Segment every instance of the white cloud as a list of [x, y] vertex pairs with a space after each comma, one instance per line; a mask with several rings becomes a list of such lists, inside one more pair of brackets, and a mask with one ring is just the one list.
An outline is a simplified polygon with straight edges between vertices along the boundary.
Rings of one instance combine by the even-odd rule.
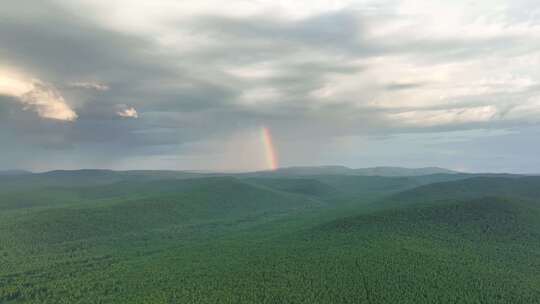
[[109, 90], [109, 86], [105, 84], [94, 82], [73, 82], [69, 84], [69, 86], [75, 88], [90, 89], [100, 91], [105, 91]]
[[[536, 84], [533, 80], [539, 78], [540, 25], [514, 16], [516, 11], [539, 11], [530, 0], [481, 0], [477, 1], [421, 0], [354, 0], [274, 1], [268, 0], [252, 1], [242, 0], [230, 1], [224, 7], [219, 0], [185, 1], [164, 0], [128, 2], [126, 1], [86, 0], [79, 2], [60, 1], [79, 11], [82, 4], [102, 26], [147, 37], [160, 44], [166, 44], [167, 53], [179, 56], [208, 53], [210, 58], [221, 64], [202, 62], [188, 66], [193, 75], [204, 75], [211, 82], [224, 84], [220, 77], [229, 76], [228, 84], [238, 97], [234, 102], [244, 105], [270, 105], [295, 100], [315, 104], [347, 104], [357, 106], [426, 113], [438, 108], [461, 107], [473, 108], [494, 104], [497, 108], [512, 101], [491, 100], [495, 94], [520, 94]], [[353, 73], [334, 74], [323, 69], [306, 73], [306, 79], [323, 79], [320, 84], [296, 85], [294, 93], [289, 90], [296, 78], [276, 83], [279, 78], [286, 79], [290, 74], [288, 63], [300, 59], [309, 64], [342, 63], [366, 66], [363, 70]], [[310, 33], [324, 33], [328, 27], [336, 26], [344, 31], [353, 31], [339, 18], [353, 18], [359, 22], [358, 33], [350, 32], [349, 44], [332, 47], [323, 43], [306, 46], [297, 45], [291, 46], [299, 36], [308, 35], [309, 41], [316, 40]], [[200, 24], [219, 18], [238, 21], [243, 28], [249, 28], [249, 19], [262, 28], [260, 41], [247, 30], [231, 35], [236, 41], [227, 41], [227, 31], [239, 31], [235, 28], [219, 27], [220, 31], [213, 32]], [[314, 17], [335, 12], [347, 12], [345, 16], [321, 20], [309, 20]], [[467, 120], [456, 114], [444, 114], [439, 120], [456, 122]], [[306, 33], [291, 31], [282, 34], [283, 29], [303, 28], [309, 29]], [[232, 45], [238, 49], [238, 57], [225, 51]], [[411, 84], [397, 89], [387, 89], [393, 84]], [[287, 26], [274, 28], [268, 21]]]
[[240, 98], [240, 103], [244, 105], [252, 105], [269, 104], [276, 103], [283, 99], [281, 92], [277, 89], [272, 87], [253, 87], [255, 88], [248, 89], [243, 92]]
[[119, 116], [123, 118], [138, 118], [138, 113], [134, 107], [130, 107], [126, 105], [118, 105], [119, 110], [115, 113]]
[[18, 73], [6, 70], [0, 71], [0, 94], [11, 96], [23, 105], [23, 110], [31, 110], [37, 112], [40, 117], [50, 119], [68, 121], [73, 121], [77, 119], [78, 115], [67, 103], [59, 91], [53, 86], [45, 83], [38, 79], [33, 79], [23, 76]]
[[79, 117], [67, 104], [63, 97], [54, 87], [39, 83], [35, 83], [32, 90], [20, 96], [19, 98], [24, 105], [24, 109], [30, 109], [36, 111], [40, 117], [51, 119], [69, 121], [74, 121]]
[[19, 75], [17, 73], [5, 70], [0, 70], [0, 94], [4, 95], [13, 96], [20, 96], [32, 90], [33, 86], [31, 81], [25, 80]]
[[251, 66], [240, 66], [242, 67], [236, 66], [230, 67], [225, 69], [225, 72], [235, 77], [241, 78], [247, 80], [252, 80], [268, 78], [275, 76], [278, 74], [277, 68], [272, 66], [268, 63], [264, 63]]
[[492, 106], [482, 106], [484, 107], [462, 108], [458, 108], [446, 110], [439, 110], [411, 111], [394, 114], [390, 114], [389, 118], [404, 124], [408, 124], [416, 126], [425, 127], [454, 124], [486, 122], [495, 119], [497, 116], [498, 111], [496, 107]]

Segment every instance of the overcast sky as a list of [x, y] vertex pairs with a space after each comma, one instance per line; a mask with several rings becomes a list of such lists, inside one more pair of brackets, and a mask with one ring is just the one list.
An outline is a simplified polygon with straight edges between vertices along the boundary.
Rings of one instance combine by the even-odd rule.
[[540, 3], [536, 0], [383, 0], [379, 1], [191, 0], [150, 0], [146, 1], [112, 0], [20, 0], [3, 2], [0, 11], [0, 169], [20, 168], [34, 170], [90, 168], [135, 169], [255, 170], [267, 168], [261, 129], [266, 126], [272, 134], [280, 166], [337, 164], [353, 167], [392, 165], [412, 167], [439, 166], [466, 171], [540, 173]]

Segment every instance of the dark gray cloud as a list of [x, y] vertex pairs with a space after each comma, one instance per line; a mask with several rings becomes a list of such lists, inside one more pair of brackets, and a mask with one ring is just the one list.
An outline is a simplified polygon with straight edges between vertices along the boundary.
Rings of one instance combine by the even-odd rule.
[[414, 89], [419, 88], [425, 85], [424, 83], [392, 83], [385, 85], [384, 89], [392, 91], [397, 90], [403, 90]]
[[[326, 50], [339, 53], [348, 52], [370, 52], [370, 44], [363, 42], [362, 24], [356, 14], [346, 11], [341, 11], [332, 13], [323, 14], [297, 21], [280, 21], [270, 17], [258, 16], [243, 18], [231, 18], [216, 16], [209, 16], [195, 19], [190, 23], [211, 39], [237, 43], [239, 47], [259, 49], [258, 53], [272, 55], [276, 53], [287, 51], [303, 51], [303, 48], [315, 48], [319, 51]], [[269, 48], [273, 45], [275, 49]]]

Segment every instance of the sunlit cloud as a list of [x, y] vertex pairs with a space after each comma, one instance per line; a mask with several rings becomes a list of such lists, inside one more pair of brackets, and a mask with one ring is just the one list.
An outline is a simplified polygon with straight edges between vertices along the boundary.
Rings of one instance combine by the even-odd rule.
[[14, 72], [2, 71], [0, 74], [0, 94], [11, 96], [16, 100], [22, 104], [24, 110], [30, 110], [35, 112], [42, 118], [66, 121], [73, 121], [77, 119], [78, 115], [67, 103], [62, 95], [54, 86], [45, 83], [38, 79], [26, 78]]
[[137, 118], [139, 117], [138, 113], [134, 107], [130, 107], [126, 105], [118, 105], [119, 111], [118, 109], [116, 113], [119, 117], [126, 118]]
[[46, 85], [42, 83], [37, 82], [33, 84], [33, 89], [20, 96], [19, 98], [24, 105], [24, 110], [33, 110], [37, 112], [40, 117], [51, 119], [69, 121], [73, 121], [77, 119], [78, 115], [67, 104], [63, 97], [54, 87]]
[[20, 96], [32, 90], [33, 88], [32, 82], [24, 79], [17, 73], [5, 70], [0, 70], [0, 94], [11, 96]]

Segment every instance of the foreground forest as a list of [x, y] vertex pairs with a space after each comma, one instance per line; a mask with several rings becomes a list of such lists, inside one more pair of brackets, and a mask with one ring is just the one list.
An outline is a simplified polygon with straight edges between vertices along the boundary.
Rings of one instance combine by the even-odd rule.
[[0, 175], [0, 303], [491, 303], [540, 303], [540, 177], [508, 175], [474, 175], [449, 172], [414, 172], [407, 176], [393, 168], [391, 176], [344, 171], [333, 168], [304, 169], [230, 175], [161, 171], [135, 171], [119, 172], [99, 170], [57, 171], [39, 174], [20, 172]]

